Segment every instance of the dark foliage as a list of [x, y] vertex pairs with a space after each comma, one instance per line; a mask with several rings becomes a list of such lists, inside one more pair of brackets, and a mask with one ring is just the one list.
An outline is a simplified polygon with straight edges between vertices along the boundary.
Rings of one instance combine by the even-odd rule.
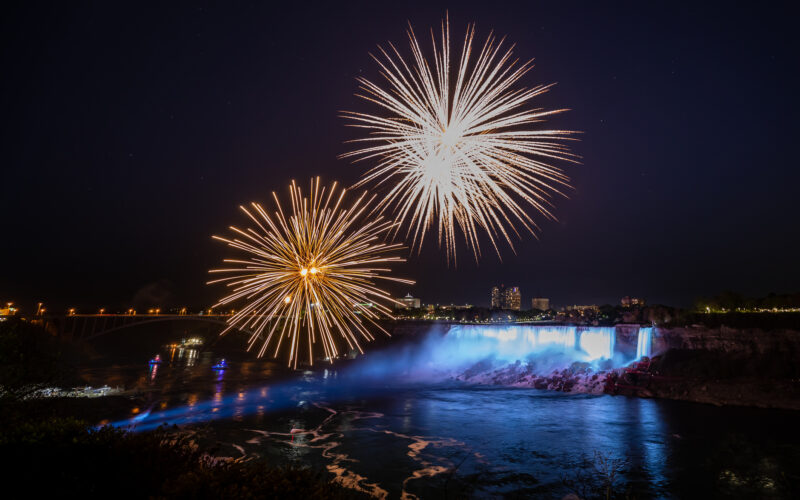
[[166, 428], [150, 433], [135, 434], [107, 427], [92, 430], [82, 421], [70, 418], [29, 419], [9, 425], [4, 415], [0, 432], [0, 454], [13, 458], [4, 468], [7, 489], [12, 483], [24, 488], [27, 496], [33, 498], [48, 496], [76, 496], [95, 498], [241, 498], [331, 499], [362, 498], [355, 492], [327, 481], [319, 473], [306, 469], [271, 466], [262, 462], [214, 461], [197, 449], [187, 438], [178, 436]]
[[757, 328], [763, 330], [793, 329], [800, 330], [800, 313], [793, 312], [775, 313], [762, 313], [730, 312], [728, 313], [695, 313], [686, 315], [678, 326], [682, 326], [694, 324], [700, 324], [710, 328], [715, 328], [723, 326], [731, 328]]
[[623, 476], [630, 466], [629, 461], [625, 459], [614, 458], [609, 455], [596, 450], [591, 457], [584, 457], [582, 462], [576, 467], [571, 475], [563, 478], [564, 485], [581, 499], [604, 499], [633, 498], [629, 486], [625, 487]]
[[729, 310], [735, 310], [738, 308], [751, 309], [794, 308], [800, 308], [800, 292], [780, 294], [771, 293], [763, 297], [748, 297], [740, 293], [732, 291], [726, 291], [712, 297], [698, 299], [695, 305], [697, 310], [705, 310], [706, 306], [714, 310], [724, 309]]
[[43, 328], [17, 318], [12, 318], [0, 323], [0, 392], [4, 399], [21, 399], [44, 387], [70, 387], [78, 385], [82, 382], [76, 375], [75, 367], [82, 354], [73, 346], [60, 341], [46, 332]]
[[787, 379], [795, 379], [800, 377], [800, 366], [797, 362], [798, 353], [794, 349], [787, 348], [779, 350], [773, 350], [766, 354], [757, 354], [745, 352], [729, 352], [685, 349], [672, 349], [653, 359], [653, 369], [662, 375], [685, 378], [706, 380], [746, 378], [764, 380]]

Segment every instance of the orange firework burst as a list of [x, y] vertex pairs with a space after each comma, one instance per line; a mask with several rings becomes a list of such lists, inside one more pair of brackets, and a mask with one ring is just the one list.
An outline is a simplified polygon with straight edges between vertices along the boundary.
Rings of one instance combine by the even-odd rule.
[[374, 285], [377, 278], [413, 285], [413, 281], [385, 276], [387, 264], [405, 261], [391, 254], [403, 247], [399, 244], [384, 243], [384, 237], [396, 224], [381, 217], [366, 217], [373, 198], [360, 197], [351, 205], [343, 208], [345, 189], [336, 194], [336, 182], [329, 188], [321, 187], [318, 177], [311, 182], [309, 197], [305, 197], [293, 180], [290, 188], [291, 212], [287, 217], [274, 191], [275, 212], [271, 215], [255, 202], [249, 208], [239, 207], [256, 226], [242, 230], [232, 226], [233, 239], [213, 237], [248, 255], [246, 259], [224, 259], [234, 267], [209, 271], [229, 275], [208, 283], [224, 282], [233, 290], [214, 307], [242, 300], [247, 303], [231, 317], [223, 334], [234, 327], [251, 333], [248, 349], [262, 340], [258, 356], [262, 357], [272, 342], [275, 346], [274, 353], [276, 358], [285, 339], [289, 345], [289, 364], [296, 368], [303, 338], [307, 341], [309, 363], [313, 363], [313, 346], [319, 341], [331, 362], [338, 354], [336, 337], [362, 352], [359, 339], [372, 340], [369, 324], [387, 333], [375, 322], [383, 315], [391, 317], [391, 311], [384, 303], [392, 303], [389, 293]]

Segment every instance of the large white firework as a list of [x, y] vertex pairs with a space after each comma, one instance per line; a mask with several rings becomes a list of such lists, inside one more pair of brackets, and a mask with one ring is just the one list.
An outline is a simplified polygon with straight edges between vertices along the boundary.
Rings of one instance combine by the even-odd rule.
[[519, 223], [534, 235], [537, 225], [522, 206], [532, 207], [546, 218], [552, 218], [550, 197], [568, 185], [568, 178], [561, 169], [549, 164], [553, 160], [577, 161], [564, 144], [574, 132], [563, 130], [540, 130], [535, 127], [549, 116], [566, 110], [545, 110], [528, 106], [531, 100], [547, 91], [552, 85], [516, 88], [515, 84], [532, 68], [532, 61], [520, 64], [512, 56], [513, 46], [507, 48], [491, 34], [473, 57], [474, 24], [468, 27], [457, 66], [451, 66], [451, 57], [449, 21], [444, 20], [439, 43], [432, 29], [433, 62], [429, 63], [411, 27], [407, 32], [413, 57], [408, 63], [392, 43], [387, 50], [379, 46], [380, 54], [371, 56], [379, 64], [386, 88], [364, 78], [358, 78], [363, 93], [357, 95], [379, 106], [382, 113], [342, 112], [350, 125], [365, 130], [369, 135], [352, 141], [361, 146], [341, 156], [377, 161], [357, 185], [388, 185], [387, 194], [378, 205], [379, 210], [390, 209], [399, 223], [407, 227], [407, 237], [413, 234], [412, 247], [420, 249], [427, 230], [436, 224], [439, 244], [445, 243], [448, 260], [455, 257], [455, 226], [459, 227], [477, 259], [480, 255], [479, 228], [487, 234], [499, 256], [497, 240], [500, 235], [513, 248], [511, 233], [519, 235], [514, 223]]
[[256, 226], [242, 230], [231, 226], [235, 238], [213, 237], [246, 254], [246, 259], [224, 259], [231, 267], [209, 271], [229, 275], [208, 283], [225, 282], [232, 291], [214, 307], [243, 302], [242, 306], [229, 320], [223, 334], [234, 327], [251, 333], [248, 350], [261, 340], [260, 358], [273, 343], [276, 358], [285, 339], [289, 344], [289, 364], [296, 368], [303, 339], [307, 342], [308, 362], [314, 364], [314, 344], [321, 342], [326, 357], [332, 361], [338, 354], [337, 339], [362, 352], [359, 340], [373, 340], [370, 326], [388, 333], [375, 322], [382, 316], [391, 317], [391, 309], [384, 304], [393, 302], [388, 292], [375, 285], [376, 278], [413, 285], [413, 281], [385, 276], [387, 264], [405, 261], [391, 254], [403, 246], [386, 243], [385, 236], [396, 224], [379, 216], [369, 216], [371, 199], [363, 195], [347, 206], [343, 205], [345, 189], [336, 194], [336, 182], [329, 189], [321, 188], [319, 178], [311, 182], [310, 197], [305, 197], [293, 180], [290, 188], [291, 210], [287, 218], [276, 194], [272, 193], [277, 208], [271, 216], [260, 204], [252, 203], [250, 208], [240, 207]]

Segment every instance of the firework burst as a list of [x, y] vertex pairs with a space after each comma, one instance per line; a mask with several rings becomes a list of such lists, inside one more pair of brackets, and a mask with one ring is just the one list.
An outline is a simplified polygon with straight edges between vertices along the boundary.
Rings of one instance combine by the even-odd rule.
[[248, 255], [246, 259], [225, 259], [228, 268], [209, 271], [228, 275], [208, 283], [224, 282], [232, 291], [214, 307], [245, 301], [245, 305], [228, 320], [228, 326], [222, 333], [237, 328], [251, 333], [248, 350], [261, 340], [260, 358], [273, 343], [275, 358], [285, 340], [289, 345], [289, 364], [296, 368], [303, 340], [307, 343], [308, 361], [313, 364], [313, 346], [320, 341], [326, 356], [332, 361], [338, 355], [337, 338], [362, 352], [359, 340], [373, 340], [369, 324], [387, 333], [375, 322], [382, 314], [391, 317], [391, 311], [384, 303], [392, 303], [390, 294], [374, 285], [376, 278], [409, 284], [413, 281], [383, 275], [388, 264], [405, 261], [391, 254], [403, 247], [398, 244], [385, 243], [385, 237], [395, 224], [380, 217], [366, 217], [372, 200], [362, 195], [351, 205], [344, 207], [345, 189], [337, 193], [335, 182], [330, 188], [321, 187], [318, 178], [311, 182], [309, 197], [305, 197], [293, 180], [290, 188], [291, 210], [287, 217], [274, 191], [275, 211], [271, 216], [261, 205], [253, 202], [249, 208], [240, 207], [256, 227], [242, 230], [232, 226], [233, 239], [213, 237]]
[[351, 141], [361, 146], [341, 157], [377, 161], [356, 186], [389, 184], [388, 193], [376, 207], [381, 211], [388, 208], [413, 237], [411, 246], [420, 250], [426, 231], [436, 224], [439, 244], [445, 243], [448, 260], [455, 257], [455, 226], [459, 227], [477, 259], [480, 255], [479, 230], [487, 233], [499, 257], [498, 238], [505, 239], [513, 250], [511, 233], [519, 237], [515, 222], [535, 235], [536, 223], [520, 204], [531, 206], [546, 218], [553, 219], [550, 197], [568, 186], [568, 178], [560, 169], [549, 164], [553, 160], [578, 161], [563, 143], [575, 132], [560, 130], [539, 130], [534, 127], [549, 116], [566, 110], [545, 110], [529, 107], [530, 101], [548, 90], [550, 85], [515, 89], [515, 85], [532, 67], [532, 61], [520, 64], [512, 56], [513, 45], [507, 49], [491, 34], [473, 58], [474, 25], [468, 27], [457, 66], [451, 67], [449, 20], [442, 23], [440, 43], [431, 29], [433, 52], [432, 64], [425, 56], [412, 28], [407, 31], [413, 58], [409, 63], [390, 42], [388, 50], [379, 46], [379, 56], [371, 55], [380, 67], [386, 84], [385, 88], [364, 78], [358, 78], [362, 93], [356, 95], [380, 107], [382, 115], [343, 111], [349, 125], [366, 131], [368, 136]]

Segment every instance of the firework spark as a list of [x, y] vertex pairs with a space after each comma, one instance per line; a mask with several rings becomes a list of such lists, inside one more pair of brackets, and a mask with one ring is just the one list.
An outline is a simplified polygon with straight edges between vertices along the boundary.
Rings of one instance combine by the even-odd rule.
[[271, 216], [260, 204], [252, 203], [250, 208], [240, 207], [256, 226], [242, 230], [232, 226], [233, 239], [213, 237], [231, 247], [249, 254], [246, 259], [225, 259], [232, 267], [209, 272], [230, 274], [208, 284], [223, 282], [233, 290], [214, 307], [243, 300], [247, 303], [228, 320], [229, 325], [222, 333], [237, 328], [251, 333], [248, 350], [261, 339], [260, 358], [274, 342], [276, 358], [284, 339], [289, 343], [289, 364], [296, 368], [303, 337], [307, 342], [309, 363], [313, 364], [313, 345], [320, 341], [326, 356], [332, 361], [338, 353], [336, 336], [363, 353], [358, 339], [373, 340], [369, 324], [387, 333], [375, 322], [382, 314], [391, 317], [391, 311], [383, 302], [392, 302], [390, 294], [373, 284], [378, 279], [414, 284], [409, 280], [384, 276], [387, 264], [405, 261], [391, 254], [403, 246], [384, 242], [384, 237], [396, 224], [381, 217], [366, 217], [373, 198], [359, 197], [351, 206], [343, 207], [345, 189], [336, 194], [336, 182], [329, 188], [321, 187], [319, 178], [311, 181], [310, 196], [305, 197], [293, 180], [290, 188], [291, 212], [287, 217], [276, 194], [272, 192], [277, 209]]
[[407, 237], [413, 233], [412, 246], [420, 250], [426, 230], [437, 224], [439, 245], [445, 242], [448, 260], [455, 257], [455, 226], [459, 227], [477, 260], [481, 252], [477, 238], [479, 229], [487, 233], [496, 252], [500, 255], [496, 239], [501, 235], [513, 250], [511, 232], [520, 237], [514, 225], [515, 220], [533, 234], [538, 226], [517, 200], [523, 201], [547, 218], [552, 219], [550, 197], [568, 185], [569, 178], [560, 169], [547, 163], [553, 160], [578, 161], [563, 143], [575, 132], [560, 130], [537, 130], [531, 127], [564, 110], [546, 110], [528, 107], [529, 101], [547, 91], [551, 85], [515, 89], [515, 84], [533, 67], [532, 61], [522, 64], [512, 57], [513, 45], [505, 50], [492, 34], [473, 58], [474, 24], [468, 27], [458, 64], [451, 69], [449, 21], [442, 22], [441, 40], [438, 44], [432, 29], [433, 64], [426, 58], [412, 28], [407, 33], [414, 58], [408, 63], [392, 43], [387, 50], [379, 46], [381, 57], [373, 55], [388, 86], [384, 88], [364, 78], [358, 78], [362, 94], [356, 95], [381, 107], [383, 115], [346, 111], [342, 113], [350, 125], [367, 131], [368, 136], [354, 140], [361, 147], [341, 156], [378, 161], [355, 186], [389, 184], [388, 193], [377, 206], [380, 211], [390, 208], [399, 223], [407, 226]]

